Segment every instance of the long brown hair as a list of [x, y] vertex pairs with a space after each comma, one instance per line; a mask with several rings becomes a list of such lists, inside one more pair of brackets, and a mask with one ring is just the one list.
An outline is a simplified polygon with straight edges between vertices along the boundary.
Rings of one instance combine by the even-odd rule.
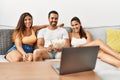
[[[30, 16], [32, 20], [32, 15], [30, 13], [26, 12], [24, 13], [20, 16], [20, 17], [16, 27], [13, 33], [12, 38], [13, 43], [15, 39], [16, 38], [20, 38], [21, 40], [22, 36], [23, 32], [24, 32], [26, 27], [24, 23], [24, 20], [26, 16]], [[31, 26], [30, 29], [32, 26], [31, 24]], [[33, 22], [32, 23], [33, 25]]]
[[[80, 28], [79, 33], [81, 39], [83, 37], [87, 39], [86, 33], [85, 32], [82, 26], [80, 26]], [[80, 19], [78, 17], [74, 17], [71, 19], [71, 23], [72, 21], [76, 21], [80, 24], [81, 24]]]

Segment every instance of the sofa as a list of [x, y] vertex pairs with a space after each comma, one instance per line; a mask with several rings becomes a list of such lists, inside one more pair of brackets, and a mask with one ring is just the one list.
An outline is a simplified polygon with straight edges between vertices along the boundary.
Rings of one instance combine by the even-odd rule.
[[[99, 77], [100, 75], [101, 80], [120, 80], [120, 70], [119, 70], [115, 67], [109, 64], [104, 62], [99, 59], [97, 59], [96, 66], [94, 70], [96, 72]], [[0, 26], [0, 62], [6, 62], [8, 61], [4, 59], [4, 57], [6, 53], [6, 51], [14, 44], [10, 43], [12, 42], [11, 40], [11, 36], [13, 31], [12, 27], [6, 26]], [[90, 32], [93, 37], [94, 40], [100, 38], [98, 39], [102, 39], [105, 43], [106, 41], [106, 29], [109, 28], [115, 29], [119, 30], [120, 29], [120, 25], [115, 25], [117, 26], [108, 26], [92, 27], [84, 27], [84, 29]], [[72, 32], [72, 29], [69, 27], [64, 27], [68, 32]], [[50, 61], [54, 61], [56, 60], [52, 60]]]

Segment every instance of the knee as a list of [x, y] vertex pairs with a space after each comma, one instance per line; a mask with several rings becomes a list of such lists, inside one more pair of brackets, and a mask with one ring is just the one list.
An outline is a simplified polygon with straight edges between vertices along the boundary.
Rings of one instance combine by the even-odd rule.
[[100, 38], [95, 41], [99, 43], [103, 42]]
[[34, 49], [33, 56], [34, 60], [36, 58], [40, 58], [42, 54], [42, 53], [41, 49], [36, 49], [35, 51]]
[[8, 60], [10, 62], [19, 62], [23, 61], [23, 60], [22, 56], [14, 56], [6, 55], [6, 60]]
[[35, 51], [34, 49], [33, 56], [33, 61], [42, 61], [42, 57], [41, 54], [42, 56], [42, 51], [40, 49], [36, 49]]
[[40, 55], [45, 52], [46, 52], [46, 49], [35, 49], [33, 53], [33, 55]]
[[12, 62], [19, 62], [23, 61], [23, 60], [22, 56], [17, 56], [19, 57], [15, 57]]
[[36, 55], [40, 55], [41, 52], [40, 49], [35, 49], [33, 52], [34, 57]]

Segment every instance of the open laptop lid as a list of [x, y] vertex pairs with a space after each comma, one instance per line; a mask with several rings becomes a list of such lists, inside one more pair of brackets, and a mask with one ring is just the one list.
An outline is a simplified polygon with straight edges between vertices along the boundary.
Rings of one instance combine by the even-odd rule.
[[99, 48], [99, 46], [85, 46], [87, 47], [72, 48], [63, 48], [62, 53], [61, 61], [60, 66], [60, 74], [65, 74], [77, 72], [83, 71], [92, 70], [95, 68], [96, 61]]

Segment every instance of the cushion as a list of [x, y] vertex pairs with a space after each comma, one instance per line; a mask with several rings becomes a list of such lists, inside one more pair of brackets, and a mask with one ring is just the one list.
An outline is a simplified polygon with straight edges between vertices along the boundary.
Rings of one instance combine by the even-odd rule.
[[113, 49], [118, 52], [120, 52], [120, 30], [116, 29], [106, 29], [107, 37], [107, 44]]
[[2, 55], [6, 54], [7, 50], [12, 46], [11, 36], [13, 31], [13, 29], [0, 29], [0, 56], [2, 53]]

